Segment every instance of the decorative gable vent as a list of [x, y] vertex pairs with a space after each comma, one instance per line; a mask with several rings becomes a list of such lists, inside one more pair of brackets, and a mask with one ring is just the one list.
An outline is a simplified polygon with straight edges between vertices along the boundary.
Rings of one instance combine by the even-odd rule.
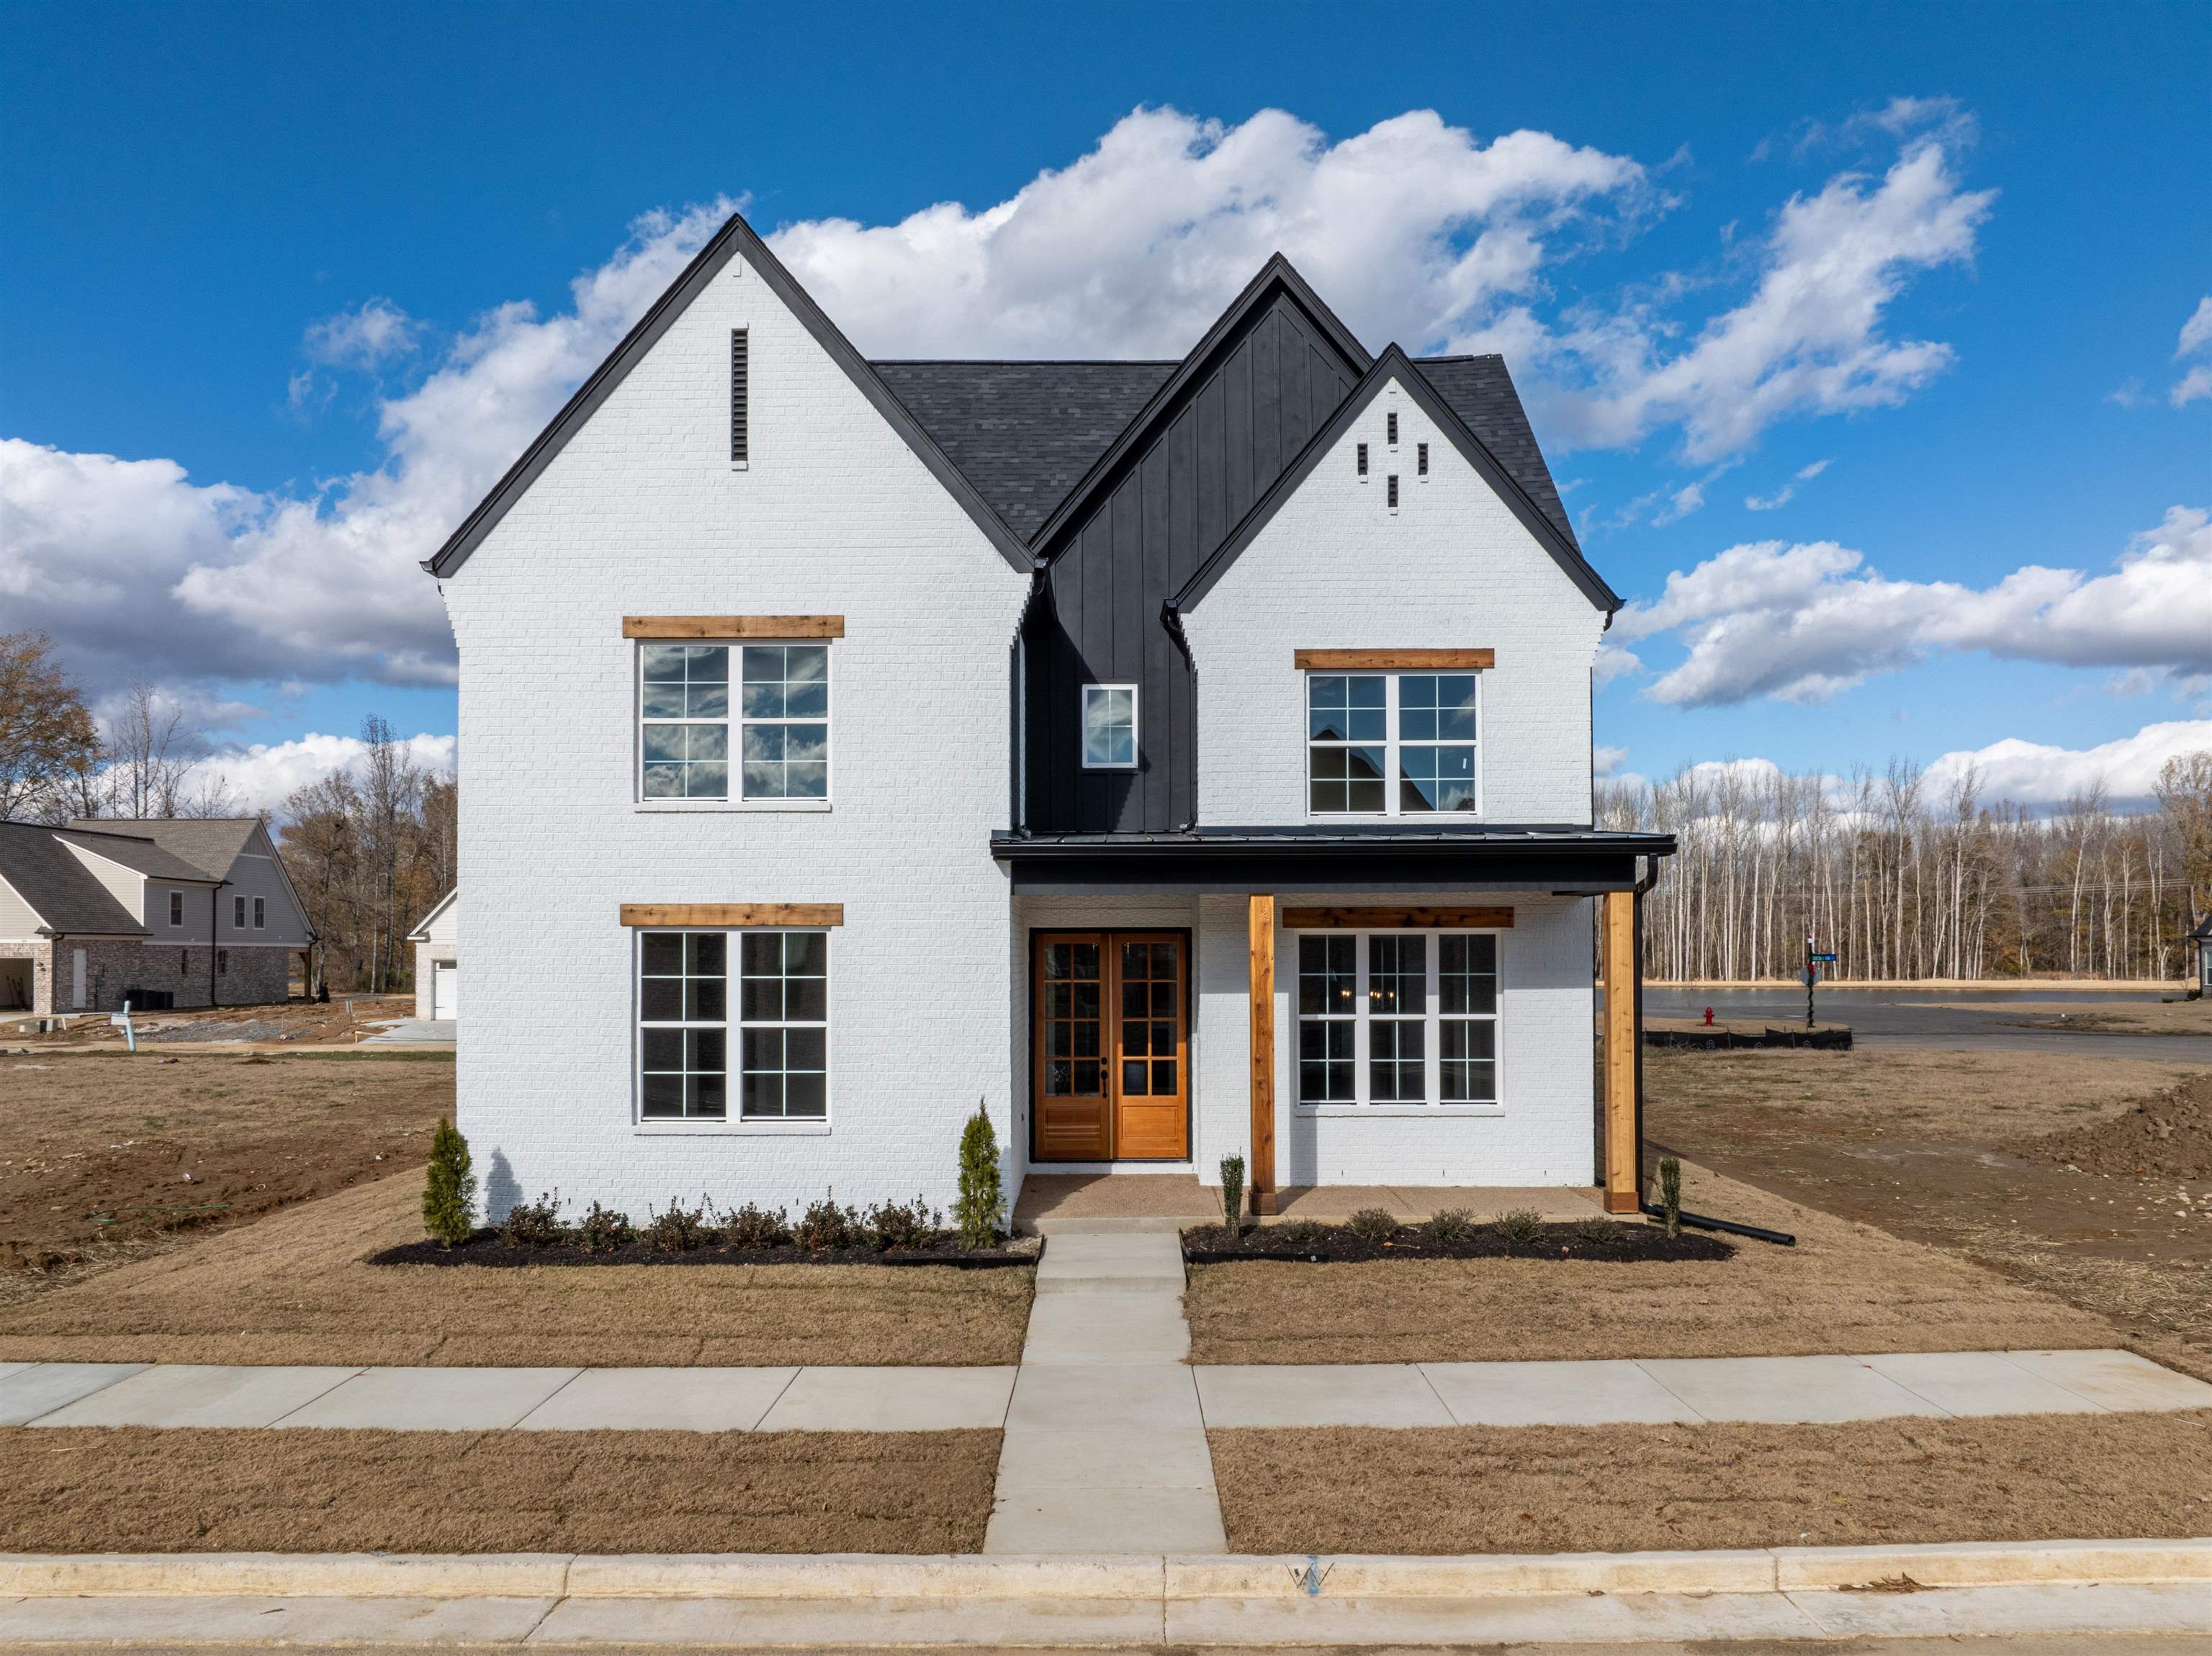
[[1399, 441], [1399, 414], [1395, 409], [1386, 415], [1386, 440], [1389, 446], [1395, 447]]
[[1356, 445], [1356, 464], [1357, 475], [1364, 480], [1369, 474], [1369, 446], [1364, 442]]
[[1425, 441], [1417, 445], [1417, 475], [1425, 478], [1429, 474], [1429, 446]]
[[731, 458], [733, 464], [749, 464], [749, 330], [733, 329], [731, 335]]
[[1394, 473], [1387, 476], [1387, 507], [1394, 512], [1399, 506], [1399, 476]]

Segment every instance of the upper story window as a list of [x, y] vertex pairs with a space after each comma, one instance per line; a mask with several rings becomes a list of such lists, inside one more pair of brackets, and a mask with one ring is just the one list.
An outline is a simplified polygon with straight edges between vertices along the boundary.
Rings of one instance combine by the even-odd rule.
[[173, 889], [168, 893], [169, 924], [173, 926], [181, 926], [184, 923], [184, 895], [181, 891]]
[[265, 929], [265, 898], [259, 896], [252, 898], [252, 926], [256, 929]]
[[828, 933], [817, 930], [731, 931], [642, 931], [639, 935], [639, 1007], [640, 1117], [643, 1121], [729, 1120], [732, 1070], [737, 1074], [737, 1116], [745, 1120], [824, 1120], [827, 1105]]
[[704, 644], [646, 643], [640, 646], [641, 794], [647, 800], [826, 801], [829, 794], [829, 649], [825, 644]]
[[1082, 761], [1085, 768], [1135, 768], [1138, 751], [1138, 687], [1133, 684], [1087, 684], [1082, 687]]
[[1310, 814], [1394, 816], [1477, 811], [1480, 807], [1479, 747], [1479, 675], [1474, 672], [1309, 672], [1307, 678], [1309, 741], [1309, 809]]
[[234, 898], [234, 928], [243, 929], [246, 924], [246, 897], [236, 895]]

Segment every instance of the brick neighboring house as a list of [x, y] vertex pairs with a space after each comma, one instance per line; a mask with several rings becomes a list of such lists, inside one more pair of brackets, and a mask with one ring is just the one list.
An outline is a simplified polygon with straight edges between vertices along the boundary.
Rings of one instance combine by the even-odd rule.
[[[471, 769], [459, 854], [470, 895], [471, 1014], [459, 1052], [458, 1107], [494, 1212], [542, 1190], [641, 1212], [650, 1204], [951, 1198], [960, 1124], [980, 1103], [996, 1124], [1012, 1186], [1031, 1172], [1179, 1172], [1213, 1184], [1223, 1156], [1243, 1156], [1262, 1212], [1286, 1186], [1603, 1186], [1616, 1212], [1638, 1198], [1634, 896], [1673, 840], [1596, 829], [1591, 810], [1593, 660], [1619, 599], [1584, 560], [1502, 360], [1370, 352], [1278, 256], [1179, 361], [867, 361], [739, 217], [730, 220], [426, 567], [438, 582], [459, 645], [459, 735]], [[1603, 1080], [1594, 1079], [1595, 944], [1608, 1010]]]
[[264, 825], [256, 818], [177, 820], [88, 819], [61, 828], [0, 821], [0, 1010], [45, 1015], [119, 1010], [127, 997], [137, 1010], [261, 1004], [286, 999], [294, 955], [310, 950], [315, 937]]

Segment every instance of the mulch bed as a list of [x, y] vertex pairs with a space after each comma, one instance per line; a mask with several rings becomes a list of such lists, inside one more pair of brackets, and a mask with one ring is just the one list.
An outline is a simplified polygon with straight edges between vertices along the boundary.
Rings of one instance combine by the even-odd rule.
[[575, 1244], [520, 1245], [506, 1242], [496, 1230], [483, 1229], [465, 1243], [449, 1249], [429, 1239], [394, 1247], [368, 1256], [366, 1263], [374, 1265], [471, 1266], [503, 1268], [630, 1265], [812, 1265], [945, 1266], [966, 1270], [1034, 1266], [1038, 1256], [1035, 1242], [1006, 1244], [988, 1250], [970, 1250], [949, 1234], [923, 1247], [879, 1251], [867, 1247], [812, 1251], [793, 1244], [765, 1248], [740, 1248], [717, 1244], [680, 1252], [661, 1252], [643, 1240], [590, 1253]]
[[1735, 1247], [1712, 1237], [1684, 1232], [1671, 1239], [1658, 1225], [1609, 1225], [1611, 1234], [1599, 1240], [1578, 1224], [1556, 1223], [1542, 1225], [1534, 1240], [1512, 1241], [1494, 1226], [1480, 1226], [1466, 1237], [1440, 1242], [1419, 1227], [1407, 1227], [1385, 1241], [1370, 1241], [1339, 1225], [1318, 1227], [1319, 1234], [1293, 1241], [1285, 1225], [1261, 1226], [1233, 1239], [1219, 1224], [1183, 1232], [1183, 1256], [1188, 1264], [1214, 1265], [1262, 1260], [1297, 1263], [1336, 1263], [1393, 1260], [1502, 1259], [1635, 1263], [1724, 1260], [1735, 1256]]

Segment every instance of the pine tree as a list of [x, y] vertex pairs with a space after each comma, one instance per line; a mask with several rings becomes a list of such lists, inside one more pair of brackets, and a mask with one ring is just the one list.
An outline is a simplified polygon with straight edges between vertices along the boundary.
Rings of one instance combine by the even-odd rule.
[[448, 1119], [441, 1117], [432, 1143], [422, 1210], [428, 1234], [447, 1249], [468, 1240], [472, 1234], [477, 1182], [466, 1140]]
[[963, 1245], [972, 1248], [988, 1247], [996, 1240], [1004, 1203], [996, 1134], [981, 1099], [976, 1112], [966, 1123], [960, 1142], [957, 1194], [953, 1216]]

